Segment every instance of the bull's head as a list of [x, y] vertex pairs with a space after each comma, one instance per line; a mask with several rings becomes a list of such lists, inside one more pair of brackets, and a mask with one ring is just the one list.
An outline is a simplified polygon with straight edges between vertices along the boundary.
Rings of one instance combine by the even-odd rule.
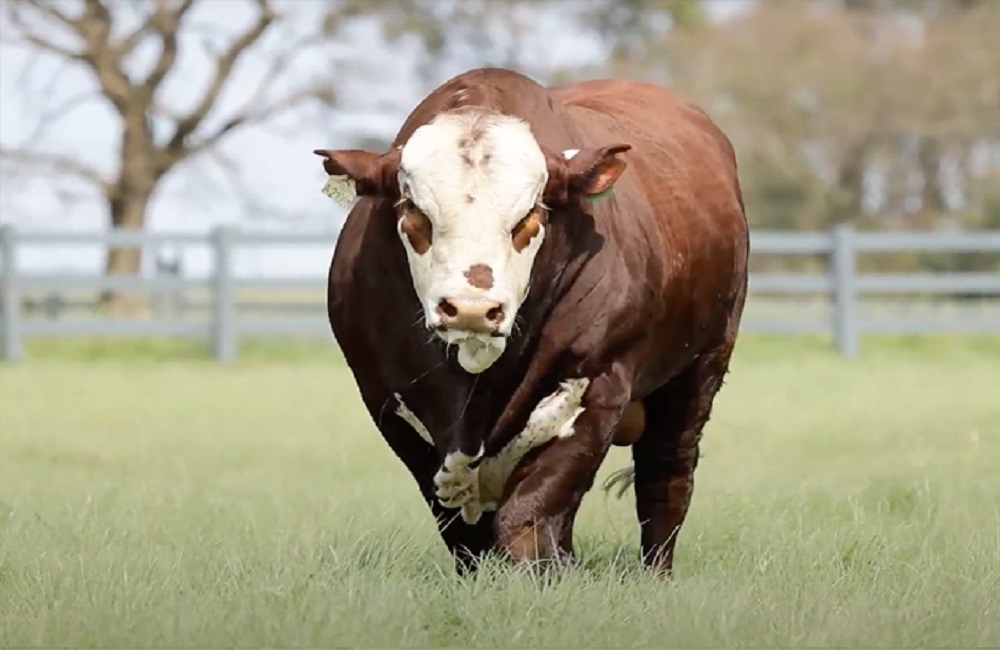
[[527, 122], [493, 112], [466, 111], [440, 113], [434, 120], [416, 130], [404, 145], [385, 154], [356, 150], [318, 150], [328, 174], [353, 182], [355, 195], [379, 197], [394, 202], [398, 233], [407, 254], [413, 285], [422, 305], [426, 326], [447, 343], [459, 346], [458, 362], [469, 373], [479, 373], [491, 366], [502, 353], [520, 307], [527, 294], [533, 262], [543, 242], [550, 217], [561, 206], [609, 191], [627, 164], [615, 156], [631, 148], [624, 144], [552, 154], [538, 144]]

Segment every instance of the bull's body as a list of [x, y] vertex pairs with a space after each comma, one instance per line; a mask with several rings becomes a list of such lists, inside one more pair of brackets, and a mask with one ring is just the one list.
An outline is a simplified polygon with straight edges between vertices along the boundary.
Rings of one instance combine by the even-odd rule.
[[[728, 140], [703, 112], [661, 87], [619, 80], [594, 81], [546, 89], [520, 74], [487, 68], [466, 73], [440, 86], [412, 111], [393, 144], [394, 151], [405, 145], [416, 129], [444, 111], [485, 109], [522, 118], [546, 153], [582, 150], [622, 142], [632, 147], [620, 156], [628, 165], [609, 195], [599, 200], [553, 200], [527, 292], [503, 353], [486, 369], [474, 375], [458, 364], [455, 353], [419, 325], [421, 310], [397, 227], [399, 216], [392, 197], [363, 192], [342, 229], [329, 271], [329, 321], [360, 389], [364, 403], [385, 440], [410, 471], [438, 521], [442, 537], [463, 568], [483, 552], [497, 547], [522, 560], [572, 554], [572, 521], [611, 443], [631, 444], [643, 556], [651, 564], [669, 571], [674, 540], [688, 509], [701, 432], [729, 364], [746, 292], [748, 237], [734, 154]], [[441, 503], [442, 475], [457, 471], [492, 473], [492, 494], [463, 518]], [[462, 493], [448, 505], [481, 496]], [[550, 420], [562, 428], [546, 430]]]

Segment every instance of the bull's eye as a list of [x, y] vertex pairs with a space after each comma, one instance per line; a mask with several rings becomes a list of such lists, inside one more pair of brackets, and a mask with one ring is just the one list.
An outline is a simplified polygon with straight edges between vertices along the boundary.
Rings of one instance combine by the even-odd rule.
[[421, 255], [427, 252], [431, 246], [433, 230], [430, 219], [412, 203], [408, 202], [405, 206], [401, 222], [401, 229], [408, 239], [412, 247], [417, 254]]
[[533, 209], [515, 225], [511, 232], [512, 242], [516, 251], [519, 252], [525, 248], [538, 233], [543, 224], [544, 216], [542, 212], [538, 209]]

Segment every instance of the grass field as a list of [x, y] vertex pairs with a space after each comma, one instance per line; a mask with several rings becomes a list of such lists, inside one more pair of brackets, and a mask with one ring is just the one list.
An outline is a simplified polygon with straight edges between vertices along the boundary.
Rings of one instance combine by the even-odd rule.
[[[0, 369], [0, 646], [56, 647], [462, 646], [467, 647], [862, 647], [999, 646], [1000, 625], [1000, 342], [995, 339], [866, 341], [863, 359], [848, 362], [813, 340], [744, 339], [708, 430], [691, 513], [679, 539], [676, 581], [664, 584], [639, 569], [631, 491], [621, 501], [596, 490], [587, 497], [576, 528], [582, 568], [543, 580], [493, 564], [473, 579], [457, 579], [412, 481], [376, 434], [361, 407], [350, 375], [330, 349], [260, 347], [234, 367], [220, 367], [183, 348], [173, 362], [154, 346], [141, 355], [127, 345], [35, 347], [24, 364]], [[603, 477], [627, 462], [627, 453], [617, 449], [602, 470]]]

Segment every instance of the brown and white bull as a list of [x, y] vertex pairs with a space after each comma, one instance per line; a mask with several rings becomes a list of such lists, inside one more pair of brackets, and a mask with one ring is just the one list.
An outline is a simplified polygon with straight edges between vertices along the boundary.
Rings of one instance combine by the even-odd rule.
[[370, 414], [386, 442], [414, 477], [461, 572], [473, 568], [481, 554], [497, 548], [516, 560], [573, 558], [572, 527], [580, 504], [612, 443], [632, 446], [634, 486], [644, 562], [670, 574], [674, 544], [689, 507], [701, 433], [728, 368], [743, 308], [747, 281], [748, 234], [732, 144], [703, 111], [663, 87], [624, 80], [599, 80], [547, 88], [514, 71], [489, 68], [469, 71], [442, 84], [414, 108], [386, 153], [352, 150], [320, 150], [330, 191], [347, 191], [354, 204], [335, 246], [328, 282], [328, 318]]

